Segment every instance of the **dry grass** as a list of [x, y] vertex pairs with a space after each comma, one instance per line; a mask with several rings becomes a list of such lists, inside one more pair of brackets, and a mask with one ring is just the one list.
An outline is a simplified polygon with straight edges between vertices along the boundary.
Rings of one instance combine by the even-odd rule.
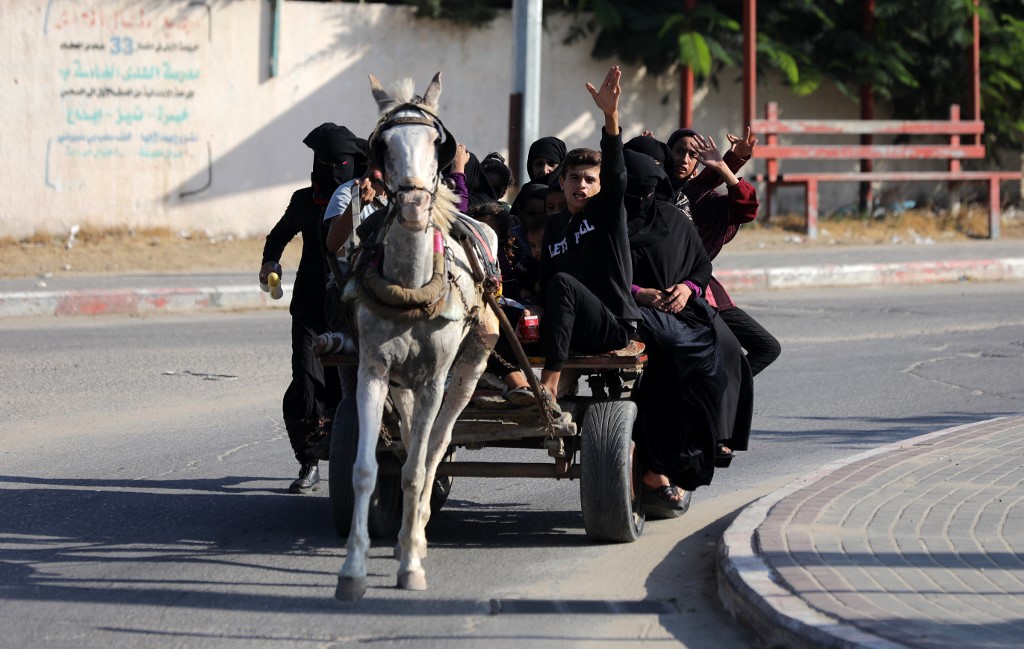
[[[6, 278], [60, 275], [117, 273], [216, 272], [258, 272], [265, 238], [211, 237], [204, 233], [177, 233], [168, 228], [150, 228], [135, 230], [83, 226], [69, 246], [69, 233], [42, 232], [20, 240], [0, 238], [0, 277]], [[808, 242], [804, 234], [805, 218], [795, 215], [777, 216], [768, 226], [757, 222], [745, 227], [729, 246], [729, 251], [740, 252], [747, 250], [844, 245], [883, 245], [931, 240], [938, 243], [987, 237], [987, 213], [983, 208], [971, 207], [955, 215], [910, 211], [880, 219], [851, 217], [820, 219], [818, 240]], [[1024, 239], [1024, 217], [1017, 211], [1004, 215], [1001, 234], [1004, 239]], [[297, 239], [287, 246], [282, 263], [288, 273], [296, 268], [301, 252], [301, 241]]]
[[[937, 213], [921, 210], [912, 210], [880, 218], [849, 216], [823, 218], [819, 220], [819, 244], [875, 245], [890, 243], [910, 243], [928, 239], [938, 242], [988, 238], [988, 215], [985, 209], [973, 205], [955, 214], [948, 212]], [[742, 237], [737, 237], [736, 244], [744, 237], [756, 237], [758, 231], [777, 230], [788, 233], [790, 237], [802, 236], [806, 227], [805, 216], [792, 214], [776, 216], [768, 226], [758, 222], [744, 228]], [[1001, 237], [1019, 239], [1024, 238], [1024, 219], [1019, 217], [1009, 218], [1005, 217], [1001, 223]]]

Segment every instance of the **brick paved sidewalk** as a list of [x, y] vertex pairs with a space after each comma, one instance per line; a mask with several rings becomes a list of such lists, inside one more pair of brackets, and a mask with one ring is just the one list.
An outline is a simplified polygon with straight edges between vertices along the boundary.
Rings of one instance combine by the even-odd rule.
[[1024, 417], [1011, 417], [957, 427], [879, 448], [830, 465], [745, 509], [723, 537], [719, 561], [719, 590], [728, 608], [754, 627], [771, 646], [907, 648], [1024, 647]]

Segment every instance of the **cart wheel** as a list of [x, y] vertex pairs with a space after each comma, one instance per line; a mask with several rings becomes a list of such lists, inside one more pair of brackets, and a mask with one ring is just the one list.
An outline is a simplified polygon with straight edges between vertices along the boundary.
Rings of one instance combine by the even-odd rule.
[[[430, 502], [431, 512], [436, 513], [443, 507], [449, 496], [453, 483], [454, 477], [448, 476], [445, 477], [435, 476], [431, 494]], [[439, 468], [455, 460], [456, 452], [456, 447], [452, 446], [444, 456], [441, 461]]]
[[[329, 495], [336, 530], [341, 537], [347, 537], [350, 530], [354, 506], [354, 490], [352, 484], [352, 468], [356, 459], [358, 444], [358, 415], [355, 398], [347, 397], [339, 403], [334, 419], [331, 437]], [[395, 537], [401, 525], [402, 505], [401, 475], [382, 475], [378, 472], [377, 483], [370, 500], [368, 522], [369, 535], [374, 538]], [[389, 454], [378, 452], [378, 462], [392, 460]]]
[[587, 407], [582, 423], [580, 494], [584, 526], [587, 536], [592, 540], [602, 542], [633, 542], [642, 534], [646, 516], [638, 501], [641, 491], [632, 469], [632, 430], [637, 411], [636, 405], [630, 401], [597, 401]]

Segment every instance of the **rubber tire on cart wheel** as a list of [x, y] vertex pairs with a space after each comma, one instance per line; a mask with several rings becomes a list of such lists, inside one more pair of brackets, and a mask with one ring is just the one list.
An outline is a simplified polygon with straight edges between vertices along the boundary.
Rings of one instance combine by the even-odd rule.
[[[335, 527], [340, 537], [347, 537], [351, 528], [355, 497], [352, 481], [352, 470], [357, 456], [359, 430], [357, 409], [355, 399], [347, 396], [339, 404], [334, 418], [331, 438], [329, 494]], [[395, 537], [400, 529], [402, 516], [401, 475], [382, 475], [378, 474], [376, 487], [370, 499], [368, 521], [369, 535], [373, 538], [386, 538]], [[378, 462], [389, 459], [378, 452]]]
[[581, 435], [580, 463], [581, 467], [580, 494], [584, 527], [588, 538], [598, 542], [633, 542], [642, 534], [646, 515], [639, 501], [640, 489], [632, 468], [632, 431], [637, 412], [636, 405], [630, 401], [599, 401], [588, 405], [583, 419]]

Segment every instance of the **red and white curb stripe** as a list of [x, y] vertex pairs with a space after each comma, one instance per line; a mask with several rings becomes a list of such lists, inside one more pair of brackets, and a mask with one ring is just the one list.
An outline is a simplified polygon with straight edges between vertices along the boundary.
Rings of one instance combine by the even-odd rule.
[[[288, 307], [291, 286], [285, 286], [285, 299], [274, 300], [254, 286], [224, 286], [218, 287], [135, 289], [106, 289], [53, 292], [43, 291], [0, 293], [0, 318], [20, 316], [125, 314], [136, 315]], [[873, 285], [926, 284], [965, 281], [1008, 281], [1024, 279], [1024, 258], [1000, 259], [805, 266], [717, 271], [714, 275], [732, 291]]]
[[104, 289], [77, 291], [56, 291], [16, 292], [0, 294], [0, 317], [33, 316], [105, 315], [109, 314], [132, 315], [143, 315], [169, 313], [189, 313], [216, 310], [239, 310], [288, 307], [291, 286], [284, 287], [286, 298], [275, 300], [255, 286], [223, 286], [217, 287], [135, 289]]

